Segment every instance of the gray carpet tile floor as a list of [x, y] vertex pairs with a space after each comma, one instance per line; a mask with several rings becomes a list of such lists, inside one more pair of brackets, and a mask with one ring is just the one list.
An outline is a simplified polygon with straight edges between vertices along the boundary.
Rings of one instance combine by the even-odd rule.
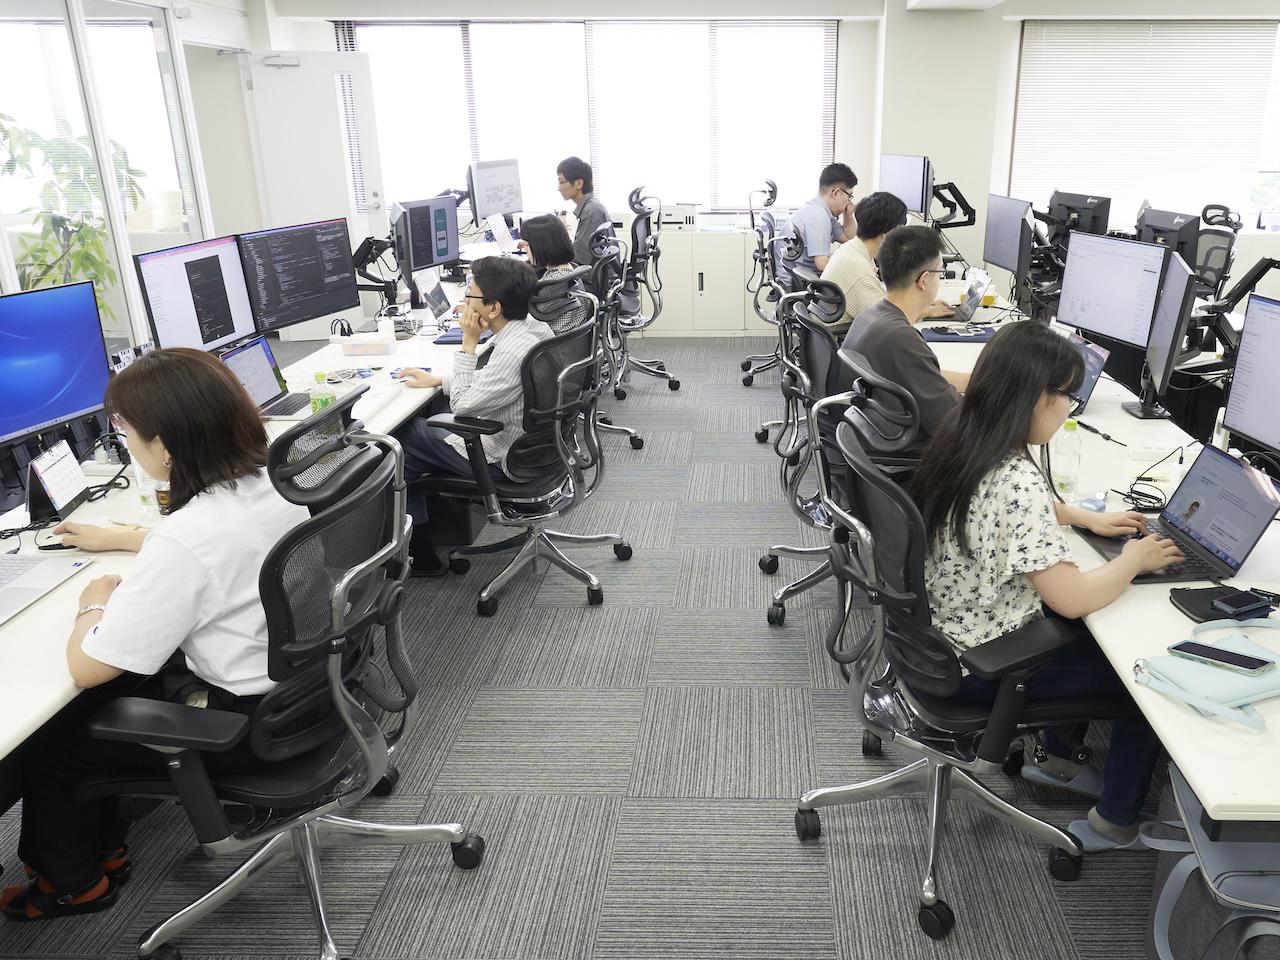
[[[880, 776], [905, 760], [890, 743], [881, 757], [864, 757], [846, 685], [822, 645], [834, 613], [829, 584], [790, 600], [782, 627], [765, 625], [771, 593], [812, 565], [783, 557], [777, 576], [763, 576], [755, 562], [771, 543], [821, 544], [782, 502], [774, 452], [751, 434], [778, 413], [776, 370], [743, 388], [737, 361], [771, 346], [766, 339], [656, 340], [638, 352], [662, 356], [683, 382], [680, 392], [637, 376], [626, 400], [605, 403], [616, 422], [642, 430], [646, 446], [634, 451], [623, 437], [607, 436], [608, 473], [597, 495], [560, 526], [568, 532], [622, 532], [635, 547], [634, 559], [621, 563], [606, 545], [572, 551], [604, 581], [605, 605], [589, 607], [584, 586], [556, 569], [529, 569], [503, 592], [494, 618], [477, 618], [473, 595], [504, 561], [478, 559], [466, 575], [410, 583], [404, 625], [421, 688], [417, 731], [398, 758], [402, 778], [394, 796], [364, 801], [354, 816], [399, 823], [460, 821], [486, 837], [489, 847], [480, 870], [457, 871], [443, 847], [326, 850], [323, 865], [333, 927], [344, 956], [373, 960], [685, 960], [696, 958], [1136, 960], [1142, 957], [1154, 856], [1128, 853], [1090, 858], [1078, 883], [1055, 883], [1046, 872], [1047, 850], [991, 818], [954, 804], [938, 877], [959, 921], [951, 938], [935, 944], [916, 927], [917, 886], [923, 863], [924, 804], [907, 798], [823, 811], [821, 839], [800, 844], [791, 825], [796, 797], [806, 789]], [[207, 859], [198, 852], [181, 810], [165, 807], [134, 828], [135, 873], [116, 908], [99, 915], [47, 924], [0, 923], [0, 958], [129, 957], [141, 932], [214, 885], [240, 858]], [[283, 866], [180, 940], [186, 958], [278, 960], [316, 956], [310, 913], [293, 870]], [[1084, 814], [1086, 801], [1000, 776], [989, 782], [999, 794], [1060, 825]], [[14, 878], [20, 810], [0, 817], [0, 864]], [[280, 344], [283, 363], [303, 355], [305, 344]]]

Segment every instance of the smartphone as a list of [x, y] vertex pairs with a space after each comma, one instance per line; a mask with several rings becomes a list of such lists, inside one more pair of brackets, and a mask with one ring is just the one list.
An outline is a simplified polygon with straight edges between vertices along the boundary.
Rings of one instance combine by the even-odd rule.
[[1274, 661], [1239, 653], [1192, 641], [1184, 641], [1167, 647], [1169, 654], [1247, 675], [1257, 675], [1267, 672], [1275, 666]]
[[1211, 603], [1212, 608], [1235, 618], [1241, 618], [1251, 613], [1263, 610], [1269, 610], [1273, 605], [1269, 600], [1248, 590], [1234, 592], [1215, 599]]

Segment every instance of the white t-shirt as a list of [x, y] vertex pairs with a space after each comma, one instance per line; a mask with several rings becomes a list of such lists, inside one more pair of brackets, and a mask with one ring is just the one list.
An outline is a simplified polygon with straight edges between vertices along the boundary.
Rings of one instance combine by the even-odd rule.
[[1023, 454], [1013, 455], [981, 480], [969, 507], [966, 530], [973, 556], [964, 555], [948, 524], [940, 542], [931, 545], [925, 564], [933, 624], [959, 652], [993, 640], [1043, 615], [1041, 599], [1027, 575], [1072, 559], [1072, 551], [1056, 518], [1055, 501], [1041, 470]]
[[153, 676], [180, 647], [190, 669], [202, 679], [238, 696], [263, 694], [274, 685], [267, 675], [268, 630], [259, 592], [259, 574], [266, 555], [286, 532], [310, 515], [306, 508], [288, 503], [276, 492], [264, 473], [237, 481], [235, 488], [222, 484], [202, 493], [160, 523], [147, 535], [133, 567], [112, 595], [101, 620], [85, 638], [81, 648], [90, 657], [119, 669]]

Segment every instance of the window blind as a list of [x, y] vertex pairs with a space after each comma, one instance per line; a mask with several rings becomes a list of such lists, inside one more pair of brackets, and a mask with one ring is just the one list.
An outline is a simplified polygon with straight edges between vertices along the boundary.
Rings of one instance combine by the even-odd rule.
[[1055, 189], [1111, 196], [1111, 224], [1124, 229], [1133, 223], [1143, 200], [1157, 208], [1199, 214], [1205, 203], [1226, 203], [1234, 209], [1248, 210], [1259, 175], [1269, 86], [1276, 59], [1278, 24], [1274, 21], [1030, 21], [1024, 22], [1009, 193], [1041, 206]]

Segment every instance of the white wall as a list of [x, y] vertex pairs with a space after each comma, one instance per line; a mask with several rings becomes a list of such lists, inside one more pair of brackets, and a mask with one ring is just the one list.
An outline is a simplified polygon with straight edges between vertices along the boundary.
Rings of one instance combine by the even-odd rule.
[[851, 166], [860, 178], [859, 195], [870, 192], [875, 161], [879, 153], [880, 119], [880, 23], [877, 19], [840, 22], [837, 40], [837, 107], [834, 144], [834, 158]]

